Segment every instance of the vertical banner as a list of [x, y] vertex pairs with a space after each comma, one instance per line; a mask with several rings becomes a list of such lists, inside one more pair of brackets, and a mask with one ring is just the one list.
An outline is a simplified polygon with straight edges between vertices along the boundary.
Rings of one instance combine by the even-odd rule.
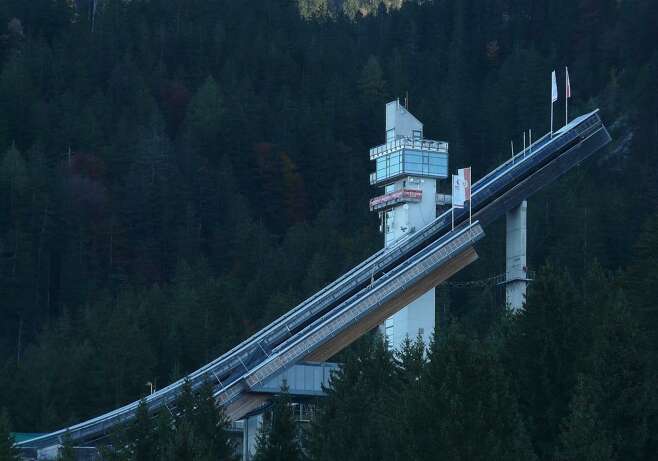
[[458, 175], [461, 179], [462, 184], [464, 189], [464, 201], [471, 201], [471, 167], [466, 168], [460, 169], [458, 171]]
[[461, 175], [453, 175], [452, 188], [452, 204], [453, 208], [464, 208], [464, 203], [466, 199], [466, 193], [465, 188], [464, 181]]
[[466, 168], [458, 170], [458, 175], [461, 179], [464, 191], [464, 197], [465, 201], [468, 201], [469, 211], [469, 227], [471, 226], [472, 222], [471, 192], [471, 166]]

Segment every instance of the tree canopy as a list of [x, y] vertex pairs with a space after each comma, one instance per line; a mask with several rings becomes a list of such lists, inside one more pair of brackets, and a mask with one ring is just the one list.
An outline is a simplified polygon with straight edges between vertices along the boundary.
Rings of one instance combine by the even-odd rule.
[[[160, 388], [215, 358], [383, 246], [375, 215], [369, 212], [368, 148], [384, 142], [384, 103], [408, 95], [409, 110], [424, 123], [426, 137], [450, 142], [450, 170], [471, 165], [475, 180], [508, 157], [510, 139], [520, 146], [523, 130], [538, 136], [548, 131], [550, 72], [556, 68], [560, 89], [555, 126], [563, 125], [564, 66], [569, 66], [572, 94], [568, 113], [576, 115], [599, 107], [614, 144], [529, 201], [529, 268], [538, 270], [523, 316], [510, 318], [496, 286], [482, 290], [442, 285], [436, 304], [442, 322], [428, 358], [411, 344], [397, 357], [375, 343], [360, 346], [347, 357], [318, 421], [326, 423], [326, 438], [309, 435], [309, 450], [326, 447], [325, 459], [397, 455], [420, 460], [426, 447], [440, 444], [447, 457], [504, 453], [510, 458], [528, 457], [648, 459], [658, 450], [655, 390], [658, 353], [658, 54], [657, 1], [460, 1], [178, 0], [5, 0], [0, 5], [0, 408], [6, 408], [15, 431], [40, 432], [61, 428], [144, 396], [149, 382]], [[481, 260], [456, 276], [457, 281], [485, 279], [503, 271], [503, 226], [496, 222], [478, 248]], [[173, 422], [156, 420], [153, 435], [171, 456], [196, 456], [190, 441], [203, 429], [181, 418], [176, 441], [164, 429]], [[152, 441], [137, 430], [135, 452], [146, 458]], [[221, 434], [203, 434], [206, 452], [224, 446]], [[459, 427], [491, 428], [488, 434], [459, 433]], [[373, 422], [375, 433], [356, 425], [365, 418]], [[434, 409], [431, 418], [414, 411], [417, 406]], [[430, 427], [433, 440], [413, 438]], [[219, 421], [206, 405], [206, 421]]]

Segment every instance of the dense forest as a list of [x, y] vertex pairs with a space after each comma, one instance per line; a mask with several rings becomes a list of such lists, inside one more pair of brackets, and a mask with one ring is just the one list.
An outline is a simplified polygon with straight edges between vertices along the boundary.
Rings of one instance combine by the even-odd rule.
[[[523, 314], [510, 316], [496, 286], [447, 284], [440, 287], [436, 301], [442, 321], [426, 358], [414, 343], [395, 355], [369, 337], [339, 358], [345, 364], [304, 440], [304, 454], [319, 460], [480, 459], [649, 460], [658, 452], [658, 2], [651, 0], [441, 0], [414, 2], [279, 0], [0, 0], [0, 392], [0, 426], [33, 433], [58, 428], [146, 395], [150, 381], [161, 387], [212, 359], [382, 246], [376, 216], [369, 212], [368, 148], [384, 141], [384, 103], [408, 95], [409, 108], [425, 125], [425, 136], [450, 142], [450, 170], [472, 164], [475, 180], [508, 156], [510, 139], [519, 146], [524, 129], [543, 135], [549, 128], [550, 71], [557, 68], [560, 86], [568, 64], [572, 88], [571, 115], [600, 108], [614, 145], [529, 201], [529, 267], [537, 272]], [[487, 239], [479, 245], [480, 260], [454, 279], [480, 280], [504, 271], [504, 222], [487, 229]], [[556, 104], [556, 126], [564, 124], [564, 111]]]

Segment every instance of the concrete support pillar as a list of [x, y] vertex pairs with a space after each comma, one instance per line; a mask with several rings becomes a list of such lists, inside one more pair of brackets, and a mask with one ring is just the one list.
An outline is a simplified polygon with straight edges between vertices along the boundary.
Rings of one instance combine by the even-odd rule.
[[508, 212], [506, 216], [506, 301], [514, 313], [522, 309], [525, 302], [526, 290], [528, 284], [526, 255], [527, 253], [527, 201], [524, 200], [521, 204]]
[[242, 450], [242, 461], [250, 461], [253, 457], [256, 451], [256, 445], [257, 435], [262, 424], [263, 418], [263, 414], [255, 414], [244, 419]]

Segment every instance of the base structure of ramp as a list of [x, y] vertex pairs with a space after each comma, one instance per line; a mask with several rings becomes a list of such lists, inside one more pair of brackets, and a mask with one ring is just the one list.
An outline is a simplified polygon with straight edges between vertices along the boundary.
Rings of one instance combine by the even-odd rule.
[[[398, 311], [430, 289], [442, 282], [477, 259], [477, 255], [472, 245], [485, 235], [478, 223], [464, 229], [445, 244], [430, 250], [423, 260], [406, 268], [399, 273], [371, 288], [368, 293], [341, 312], [327, 320], [323, 327], [308, 335], [290, 348], [246, 377], [243, 385], [235, 389], [228, 389], [219, 393], [220, 404], [224, 405], [227, 416], [233, 420], [242, 418], [246, 414], [257, 409], [265, 400], [262, 395], [255, 395], [250, 391], [264, 380], [268, 379], [280, 370], [286, 368], [286, 360], [294, 364], [297, 360], [312, 361], [324, 361], [346, 347], [367, 332], [373, 329], [387, 317]], [[358, 316], [357, 321], [351, 321]]]
[[[326, 360], [378, 325], [386, 318], [477, 259], [474, 245], [485, 236], [483, 229], [607, 145], [612, 140], [597, 111], [578, 117], [556, 132], [543, 136], [488, 173], [472, 185], [471, 203], [472, 222], [466, 210], [454, 210], [454, 225], [450, 212], [443, 213], [430, 223], [391, 246], [377, 252], [318, 292], [218, 358], [145, 398], [150, 412], [176, 411], [175, 403], [186, 379], [194, 391], [206, 382], [212, 383], [215, 397], [231, 419], [236, 420], [265, 404], [269, 394], [259, 391], [278, 376], [300, 363]], [[134, 420], [139, 403], [136, 401], [89, 420], [18, 443], [18, 448], [45, 449], [60, 444], [66, 434], [76, 445], [104, 445], [115, 428]]]

